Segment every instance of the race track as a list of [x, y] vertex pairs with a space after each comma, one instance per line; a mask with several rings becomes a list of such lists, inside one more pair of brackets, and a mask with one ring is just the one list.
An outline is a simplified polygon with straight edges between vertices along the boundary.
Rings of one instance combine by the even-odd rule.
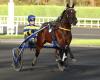
[[23, 70], [21, 72], [17, 72], [13, 70], [11, 66], [12, 60], [12, 51], [11, 53], [12, 48], [16, 47], [18, 45], [14, 44], [1, 44], [0, 42], [0, 80], [100, 80], [100, 48], [86, 47], [71, 47], [73, 53], [78, 61], [75, 63], [71, 63], [73, 62], [69, 61], [69, 65], [66, 70], [67, 71], [61, 72], [59, 71], [57, 67], [57, 64], [55, 60], [54, 53], [53, 55], [54, 50], [52, 49], [42, 49], [37, 65], [33, 67], [31, 65], [32, 59], [34, 55], [29, 49], [27, 50], [25, 50], [23, 58]]
[[83, 28], [85, 27], [81, 28], [83, 27], [79, 28], [78, 27], [76, 28], [77, 27], [74, 28], [73, 26], [72, 31], [73, 38], [77, 38], [81, 39], [79, 38], [84, 39], [100, 39], [100, 28]]

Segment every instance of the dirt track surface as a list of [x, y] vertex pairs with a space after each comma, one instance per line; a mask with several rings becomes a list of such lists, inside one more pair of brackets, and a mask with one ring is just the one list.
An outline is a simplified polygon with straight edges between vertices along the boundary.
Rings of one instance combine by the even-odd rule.
[[83, 28], [85, 27], [78, 28], [74, 28], [73, 26], [72, 31], [73, 38], [77, 38], [86, 39], [100, 39], [100, 28]]
[[33, 67], [31, 65], [32, 60], [34, 56], [34, 54], [28, 49], [27, 48], [24, 52], [23, 61], [23, 70], [21, 72], [17, 72], [13, 70], [11, 66], [12, 60], [12, 52], [11, 49], [19, 45], [13, 44], [0, 44], [0, 80], [100, 80], [100, 48], [96, 48], [90, 47], [92, 48], [86, 47], [71, 47], [71, 49], [73, 53], [78, 61], [75, 63], [71, 63], [73, 62], [69, 61], [69, 64], [67, 68], [64, 72], [60, 72], [57, 67], [57, 64], [55, 60], [54, 53], [53, 55], [54, 49], [42, 49], [39, 58], [37, 65]]

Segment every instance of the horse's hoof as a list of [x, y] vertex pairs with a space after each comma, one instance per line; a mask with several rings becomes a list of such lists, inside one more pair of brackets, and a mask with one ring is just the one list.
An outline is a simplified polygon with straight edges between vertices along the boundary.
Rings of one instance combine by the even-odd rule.
[[32, 66], [36, 66], [35, 65], [37, 61], [33, 61], [32, 64]]
[[66, 67], [61, 65], [61, 64], [58, 63], [58, 66], [59, 70], [63, 72], [66, 68]]
[[74, 62], [76, 62], [78, 61], [74, 58], [73, 57], [72, 62], [76, 63]]
[[35, 66], [34, 62], [33, 64], [32, 62], [32, 66]]
[[37, 60], [32, 62], [32, 66], [35, 66], [37, 62]]
[[64, 72], [66, 68], [63, 66], [62, 66], [58, 69], [63, 72], [63, 70]]
[[32, 60], [32, 66], [34, 66], [37, 62], [37, 58], [34, 58], [33, 62]]

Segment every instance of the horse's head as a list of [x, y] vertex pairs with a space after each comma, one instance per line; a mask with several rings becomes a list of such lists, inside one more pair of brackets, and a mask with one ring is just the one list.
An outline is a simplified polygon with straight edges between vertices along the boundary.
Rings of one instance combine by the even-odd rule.
[[71, 7], [67, 4], [66, 8], [67, 7], [65, 10], [65, 15], [63, 16], [66, 16], [68, 20], [69, 23], [73, 25], [76, 25], [77, 21], [76, 12], [74, 8], [74, 3]]

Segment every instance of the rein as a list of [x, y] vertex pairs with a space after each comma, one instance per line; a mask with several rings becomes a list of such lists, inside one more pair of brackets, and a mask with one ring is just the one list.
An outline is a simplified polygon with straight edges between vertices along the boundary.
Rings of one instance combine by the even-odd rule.
[[60, 27], [58, 28], [66, 31], [70, 31], [72, 30], [68, 29], [65, 28]]

